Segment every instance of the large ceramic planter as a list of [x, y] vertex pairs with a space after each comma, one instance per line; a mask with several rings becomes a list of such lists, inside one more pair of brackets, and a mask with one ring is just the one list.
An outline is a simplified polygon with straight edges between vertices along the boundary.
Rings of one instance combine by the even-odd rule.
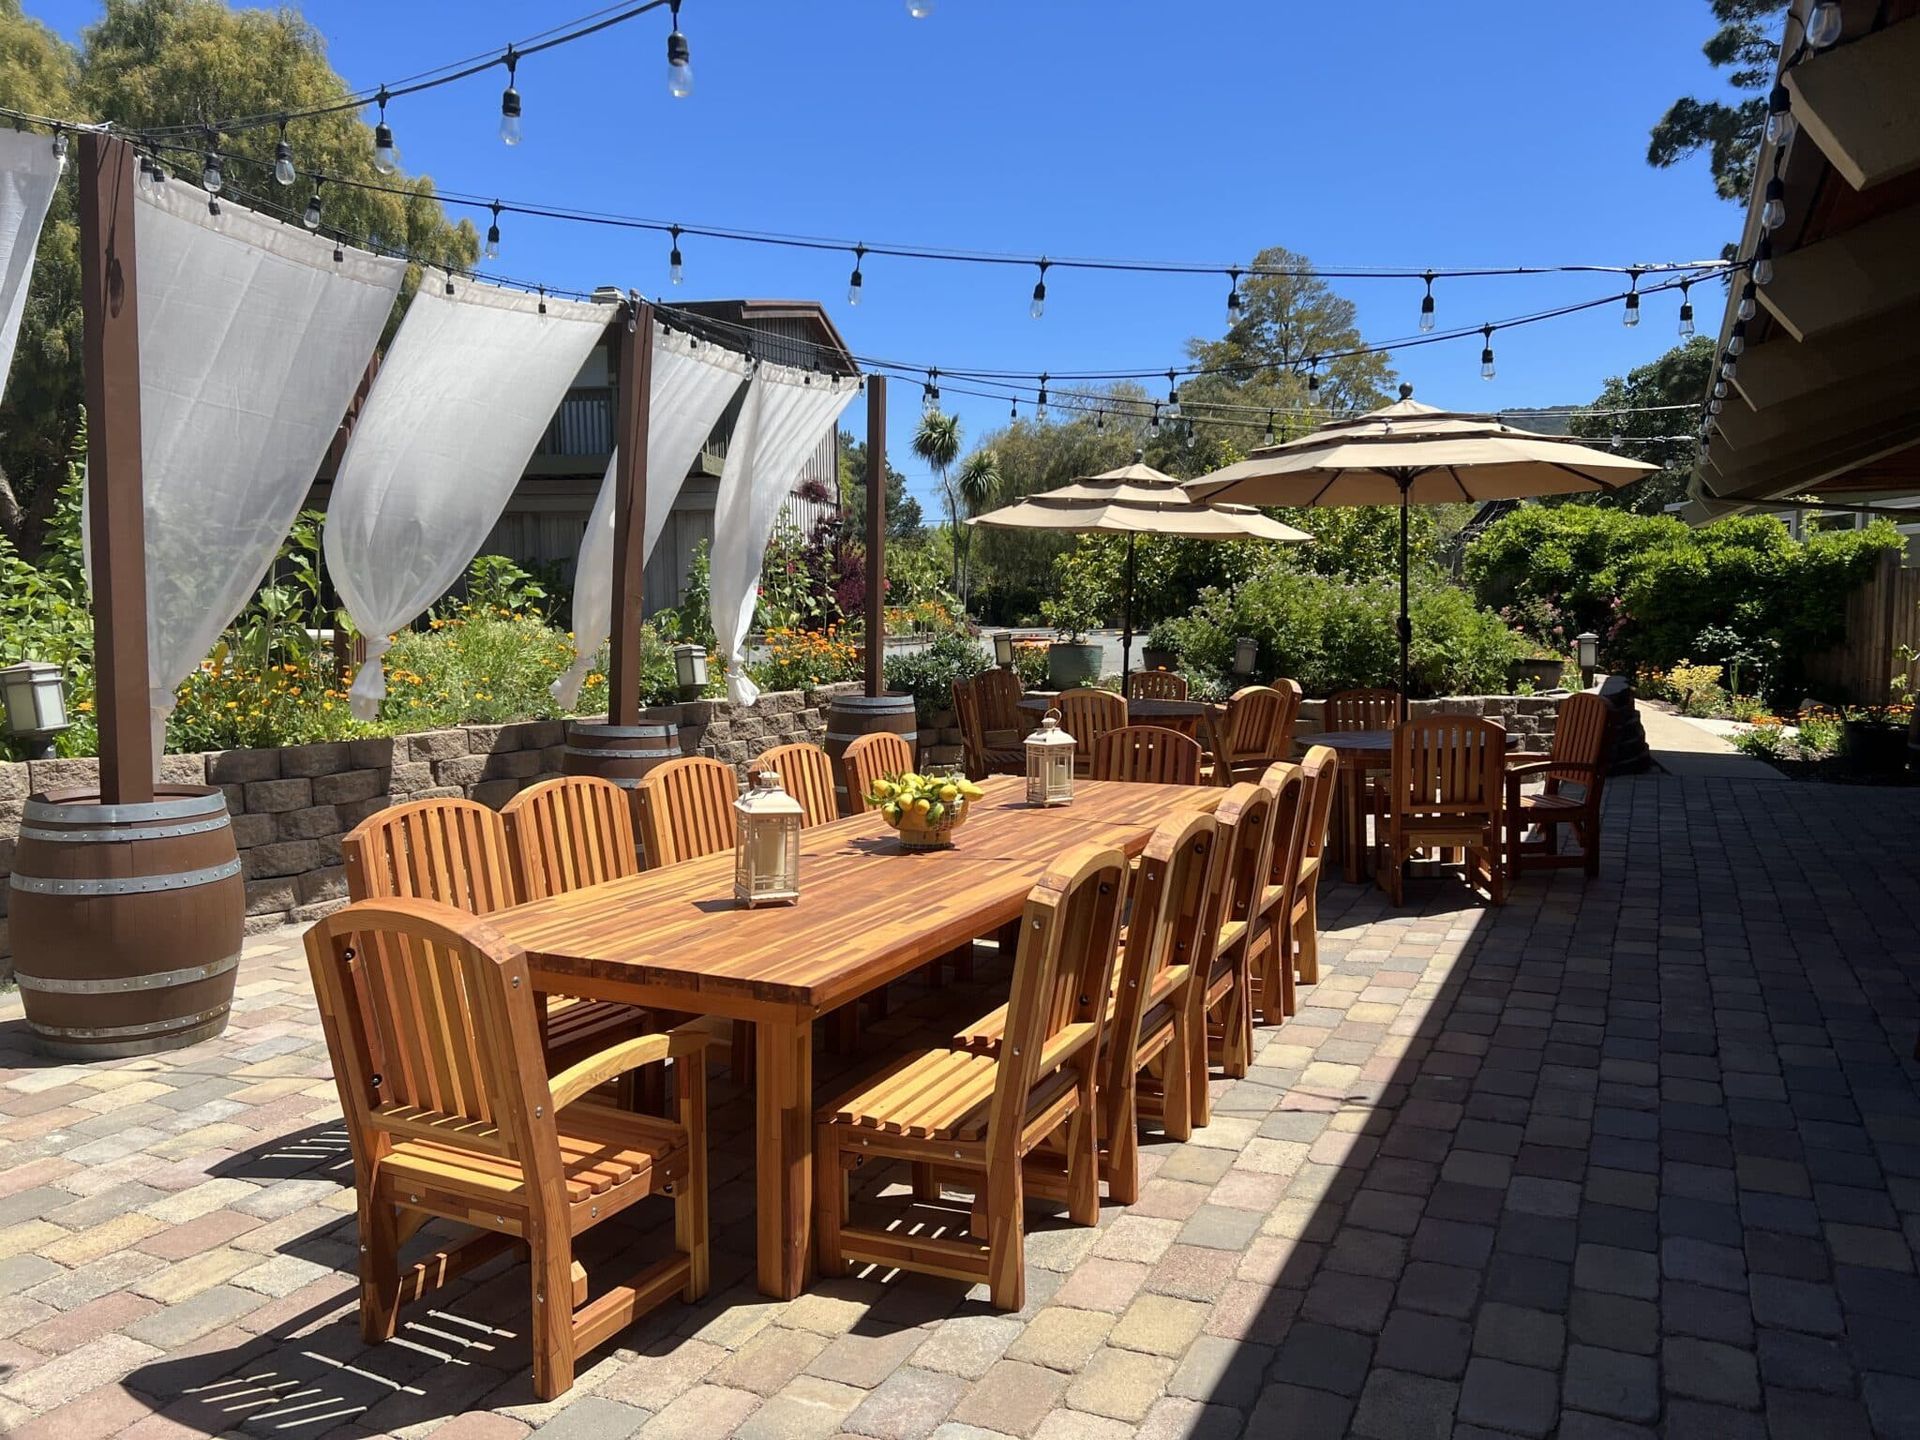
[[1515, 682], [1526, 681], [1531, 683], [1536, 690], [1558, 688], [1565, 665], [1562, 660], [1555, 658], [1536, 658], [1511, 662], [1508, 668], [1509, 678]]
[[1178, 666], [1178, 657], [1175, 651], [1144, 646], [1141, 653], [1141, 664], [1143, 669], [1175, 671]]
[[1872, 774], [1896, 774], [1906, 761], [1908, 734], [1895, 723], [1866, 720], [1848, 720], [1843, 723], [1842, 747], [1846, 758], [1859, 770]]
[[1061, 641], [1055, 641], [1048, 648], [1048, 675], [1049, 689], [1062, 690], [1090, 685], [1099, 679], [1101, 647], [1095, 644]]

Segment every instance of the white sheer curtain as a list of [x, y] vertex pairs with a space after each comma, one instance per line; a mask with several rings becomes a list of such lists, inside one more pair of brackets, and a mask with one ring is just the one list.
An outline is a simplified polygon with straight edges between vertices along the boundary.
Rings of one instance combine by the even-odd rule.
[[455, 583], [491, 531], [570, 385], [613, 316], [607, 307], [538, 297], [458, 279], [449, 297], [437, 275], [421, 284], [358, 417], [329, 502], [324, 544], [328, 570], [369, 650], [350, 690], [354, 715], [371, 721], [386, 693], [383, 660], [391, 634], [412, 621]]
[[[684, 334], [655, 329], [652, 353], [643, 558], [651, 555], [691, 464], [748, 371], [746, 357]], [[607, 469], [581, 543], [575, 569], [572, 615], [576, 661], [550, 689], [562, 708], [571, 708], [611, 627], [616, 452]]]
[[295, 519], [376, 345], [404, 276], [405, 262], [346, 248], [336, 261], [334, 244], [226, 201], [213, 215], [204, 192], [186, 185], [143, 180], [137, 188], [135, 227], [150, 695], [155, 751], [159, 754], [177, 686], [195, 669], [259, 583]]
[[711, 563], [711, 603], [717, 640], [726, 668], [729, 695], [736, 704], [752, 706], [760, 691], [745, 673], [743, 652], [753, 616], [763, 555], [781, 509], [800, 471], [858, 389], [858, 381], [763, 363], [756, 368], [731, 440], [717, 495]]
[[0, 391], [4, 390], [25, 308], [40, 232], [60, 178], [61, 166], [50, 136], [24, 131], [0, 130]]

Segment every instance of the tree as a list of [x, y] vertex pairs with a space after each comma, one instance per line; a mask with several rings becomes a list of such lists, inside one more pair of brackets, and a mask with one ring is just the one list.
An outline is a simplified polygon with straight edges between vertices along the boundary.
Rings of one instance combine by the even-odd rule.
[[[976, 516], [986, 510], [1000, 489], [1001, 479], [996, 452], [990, 448], [973, 451], [961, 465], [955, 480], [958, 495], [969, 517]], [[970, 597], [973, 526], [956, 524], [954, 533], [960, 583], [957, 593], [964, 612]]]
[[[1622, 377], [1610, 377], [1591, 407], [1595, 413], [1575, 415], [1568, 421], [1571, 435], [1617, 443], [1620, 452], [1662, 467], [1657, 472], [1616, 492], [1566, 498], [1646, 514], [1662, 514], [1667, 505], [1686, 499], [1694, 447], [1676, 441], [1690, 436], [1698, 419], [1694, 406], [1706, 390], [1715, 357], [1715, 343], [1708, 335], [1698, 335]], [[1631, 410], [1635, 413], [1609, 414], [1600, 412]]]
[[[840, 434], [839, 488], [844, 525], [849, 536], [864, 543], [866, 530], [868, 448], [866, 443], [843, 430]], [[890, 540], [907, 540], [918, 536], [925, 525], [920, 502], [906, 491], [906, 477], [887, 460], [885, 468], [885, 498], [886, 532]]]
[[962, 432], [957, 417], [937, 410], [926, 410], [911, 443], [912, 452], [933, 469], [944, 496], [953, 545], [953, 594], [960, 595], [963, 547], [960, 500], [948, 474], [961, 452]]
[[1652, 130], [1647, 155], [1649, 165], [1666, 169], [1705, 148], [1718, 195], [1743, 204], [1751, 190], [1767, 111], [1766, 94], [1774, 79], [1775, 31], [1785, 6], [1782, 0], [1711, 0], [1711, 10], [1721, 26], [1703, 46], [1703, 53], [1714, 67], [1732, 70], [1726, 79], [1737, 97], [1732, 101], [1686, 97], [1676, 100]]
[[[108, 0], [101, 22], [85, 31], [79, 54], [20, 13], [19, 0], [0, 0], [0, 94], [21, 107], [150, 129], [327, 105], [347, 99], [350, 89], [327, 61], [322, 34], [291, 10], [230, 10], [219, 0]], [[78, 423], [81, 394], [77, 237], [72, 179], [64, 183], [40, 246], [15, 372], [0, 417], [0, 464], [21, 501], [38, 511]], [[401, 194], [328, 184], [320, 188], [326, 229], [403, 251], [432, 266], [470, 267], [478, 253], [478, 236], [469, 222], [449, 223], [426, 178], [382, 177], [373, 169], [371, 129], [353, 108], [293, 122], [287, 133], [300, 169], [390, 187]], [[229, 193], [237, 202], [272, 212], [303, 210], [311, 190], [305, 181], [283, 190], [270, 178], [278, 129], [271, 126], [220, 137]], [[175, 174], [196, 174], [207, 136], [189, 132], [162, 159]], [[389, 335], [420, 277], [415, 264], [389, 324]], [[7, 495], [0, 491], [0, 526], [8, 523]]]

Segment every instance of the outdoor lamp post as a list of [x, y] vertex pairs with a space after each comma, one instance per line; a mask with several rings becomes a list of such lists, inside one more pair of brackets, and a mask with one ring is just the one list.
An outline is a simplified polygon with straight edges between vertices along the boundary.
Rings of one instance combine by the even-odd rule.
[[1060, 727], [1061, 712], [1054, 708], [1046, 713], [1038, 729], [1024, 740], [1028, 804], [1039, 807], [1063, 806], [1072, 803], [1076, 745], [1073, 737]]
[[1598, 635], [1588, 630], [1576, 636], [1577, 664], [1580, 671], [1583, 687], [1591, 687], [1597, 666], [1597, 651]]
[[4, 704], [7, 729], [12, 736], [24, 743], [31, 759], [44, 759], [52, 755], [55, 736], [69, 727], [62, 667], [47, 662], [23, 661], [0, 670], [0, 703]]
[[996, 665], [1002, 668], [1011, 668], [1013, 664], [1013, 638], [1010, 631], [996, 631], [991, 636]]
[[699, 698], [708, 683], [707, 654], [702, 646], [691, 644], [681, 644], [672, 648], [677, 684], [681, 699], [689, 701]]
[[1247, 676], [1253, 673], [1257, 655], [1257, 641], [1250, 637], [1241, 637], [1235, 640], [1233, 671], [1236, 675]]
[[768, 904], [795, 903], [799, 895], [799, 853], [802, 813], [800, 804], [783, 789], [777, 773], [763, 770], [754, 774], [748, 787], [736, 801], [736, 869], [734, 890], [737, 902], [750, 908]]

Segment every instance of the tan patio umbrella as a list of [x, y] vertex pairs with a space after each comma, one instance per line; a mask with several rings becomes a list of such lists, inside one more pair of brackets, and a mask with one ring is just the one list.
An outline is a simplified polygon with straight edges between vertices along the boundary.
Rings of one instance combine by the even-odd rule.
[[1215, 541], [1257, 539], [1292, 542], [1311, 541], [1311, 536], [1244, 505], [1203, 503], [1184, 493], [1178, 480], [1144, 464], [1138, 455], [1134, 463], [1037, 494], [975, 518], [968, 523], [990, 527], [1054, 530], [1065, 532], [1126, 534], [1128, 541], [1123, 608], [1123, 677], [1130, 668], [1136, 539], [1142, 534]]
[[1401, 715], [1407, 714], [1411, 628], [1408, 592], [1408, 505], [1612, 491], [1659, 467], [1560, 437], [1519, 430], [1488, 416], [1449, 412], [1411, 400], [1412, 386], [1402, 384], [1400, 401], [1367, 414], [1333, 421], [1305, 437], [1254, 451], [1248, 459], [1186, 483], [1183, 490], [1195, 500], [1290, 507], [1399, 505]]

